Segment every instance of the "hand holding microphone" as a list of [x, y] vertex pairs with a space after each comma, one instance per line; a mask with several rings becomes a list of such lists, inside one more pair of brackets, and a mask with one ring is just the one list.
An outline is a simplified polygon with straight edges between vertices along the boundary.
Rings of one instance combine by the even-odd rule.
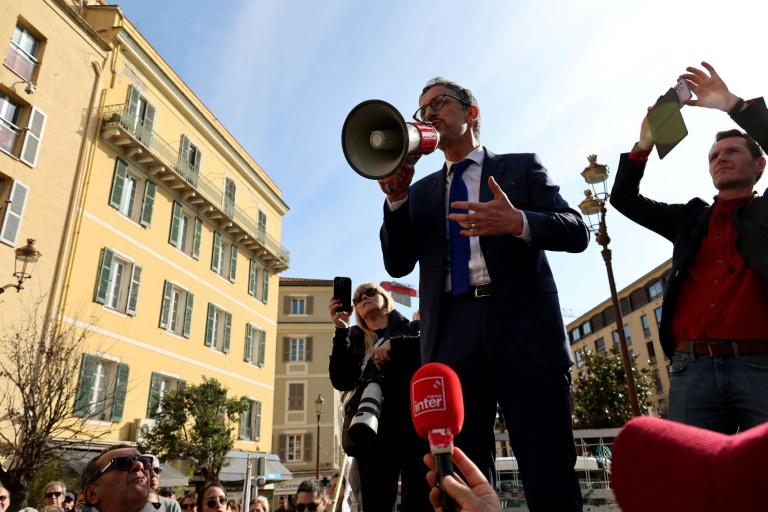
[[[498, 512], [502, 510], [498, 495], [485, 477], [476, 466], [459, 448], [455, 448], [453, 459], [457, 467], [468, 480], [465, 484], [456, 474], [443, 477], [442, 490], [455, 500], [458, 512]], [[428, 453], [424, 458], [424, 462], [431, 469], [427, 474], [427, 481], [433, 488], [430, 494], [430, 500], [436, 512], [442, 512], [441, 501], [441, 492], [439, 488], [434, 456]]]

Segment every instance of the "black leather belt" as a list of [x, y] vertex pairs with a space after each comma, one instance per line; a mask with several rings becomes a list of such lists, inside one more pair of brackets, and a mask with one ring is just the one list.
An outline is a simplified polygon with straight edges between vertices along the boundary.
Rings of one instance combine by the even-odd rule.
[[491, 283], [470, 286], [468, 290], [459, 294], [453, 295], [449, 292], [445, 294], [445, 297], [455, 301], [469, 299], [475, 299], [494, 295]]
[[768, 341], [758, 340], [735, 340], [733, 341], [680, 341], [676, 343], [674, 348], [675, 352], [693, 353], [697, 355], [708, 355], [714, 357], [732, 356], [735, 355], [734, 344], [739, 354], [751, 354], [768, 352]]

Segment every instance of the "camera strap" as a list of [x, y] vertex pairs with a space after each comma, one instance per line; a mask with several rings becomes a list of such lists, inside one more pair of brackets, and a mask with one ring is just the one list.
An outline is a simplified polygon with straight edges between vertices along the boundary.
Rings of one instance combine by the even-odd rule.
[[370, 353], [366, 354], [361, 364], [361, 373], [358, 380], [359, 382], [365, 372], [366, 367], [370, 359], [372, 353], [385, 341], [390, 338], [390, 329], [388, 325], [381, 334], [381, 336], [378, 340], [374, 345]]

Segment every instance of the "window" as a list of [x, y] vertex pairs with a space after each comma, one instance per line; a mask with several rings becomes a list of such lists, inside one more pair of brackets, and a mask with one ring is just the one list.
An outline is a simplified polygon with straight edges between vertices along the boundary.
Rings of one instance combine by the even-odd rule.
[[127, 114], [126, 125], [134, 133], [138, 140], [148, 147], [152, 146], [157, 109], [145, 96], [141, 94], [137, 87], [131, 86], [129, 90], [129, 102]]
[[20, 132], [19, 126], [19, 121], [22, 110], [20, 104], [13, 100], [3, 93], [0, 93], [0, 148], [9, 153], [13, 153], [16, 145], [17, 136]]
[[646, 286], [647, 294], [649, 300], [652, 300], [661, 295], [663, 291], [661, 280], [657, 279]]
[[256, 364], [260, 367], [264, 366], [265, 362], [266, 332], [257, 328], [251, 324], [246, 324], [246, 334], [244, 354], [244, 360], [249, 363]]
[[256, 441], [260, 440], [261, 419], [261, 402], [253, 399], [247, 399], [248, 409], [241, 415], [240, 428], [240, 439], [252, 441]]
[[578, 373], [578, 377], [579, 379], [583, 379], [585, 377], [585, 373], [586, 372], [582, 371]]
[[129, 365], [88, 354], [83, 356], [74, 411], [75, 416], [99, 420], [118, 422], [122, 420], [129, 373]]
[[595, 345], [596, 351], [599, 354], [604, 354], [606, 351], [604, 338], [601, 337], [595, 341]]
[[230, 352], [230, 336], [232, 319], [232, 315], [228, 312], [212, 303], [208, 303], [208, 309], [205, 341], [205, 345], [221, 352], [226, 353]]
[[293, 298], [291, 308], [291, 314], [296, 315], [301, 314], [305, 314], [305, 300], [307, 299], [303, 298]]
[[657, 359], [656, 357], [654, 345], [652, 341], [650, 341], [646, 343], [650, 363], [656, 363]]
[[648, 315], [642, 315], [641, 320], [643, 328], [644, 335], [646, 338], [651, 336], [651, 332], [649, 322], [647, 316]]
[[604, 321], [604, 325], [610, 325], [615, 324], [615, 316], [613, 307], [607, 307], [603, 312]]
[[30, 188], [18, 180], [14, 180], [7, 198], [4, 191], [0, 185], [0, 193], [6, 204], [5, 215], [0, 232], [0, 242], [7, 244], [13, 247], [17, 244], [19, 232], [20, 232], [27, 199]]
[[574, 342], [578, 341], [581, 337], [581, 332], [579, 327], [575, 327], [570, 333], [572, 341], [573, 342]]
[[[26, 107], [0, 91], [0, 149], [17, 157], [23, 162], [31, 167], [35, 166], [40, 145], [43, 135], [47, 116], [35, 106], [29, 107], [29, 116], [25, 128], [21, 126], [25, 119], [22, 115]], [[22, 131], [26, 131], [20, 151], [17, 144], [18, 136]]]
[[644, 288], [640, 288], [635, 290], [631, 293], [629, 297], [632, 309], [634, 310], [647, 303], [646, 296]]
[[620, 302], [620, 310], [622, 314], [622, 315], [626, 315], [630, 313], [631, 311], [629, 299], [628, 297], [625, 297], [620, 299], [619, 304]]
[[[150, 227], [157, 185], [149, 180], [144, 180], [129, 172], [129, 167], [127, 162], [117, 157], [114, 172], [109, 204], [125, 216], [146, 227]], [[143, 187], [143, 192], [138, 191]]]
[[195, 259], [199, 259], [203, 222], [200, 218], [184, 210], [181, 203], [174, 201], [172, 210], [171, 223], [169, 234], [169, 243], [181, 251]]
[[660, 326], [660, 324], [662, 316], [662, 307], [659, 307], [654, 310], [654, 312], [657, 322], [657, 326]]
[[623, 328], [626, 340], [628, 346], [631, 346], [632, 342], [630, 330], [628, 325], [625, 324]]
[[588, 320], [581, 325], [581, 331], [584, 336], [586, 336], [592, 333], [590, 321]]
[[658, 404], [659, 417], [664, 418], [668, 417], [667, 416], [667, 411], [666, 400], [664, 399], [659, 399]]
[[182, 134], [178, 168], [179, 174], [188, 182], [197, 188], [199, 183], [199, 179], [201, 171], [203, 154], [199, 147], [191, 142], [188, 136]]
[[267, 305], [268, 299], [269, 281], [270, 273], [267, 269], [263, 269], [262, 290], [262, 302]]
[[[259, 279], [260, 269], [255, 259], [250, 259], [249, 264], [248, 294], [257, 299], [259, 299], [259, 293], [264, 293], [264, 287], [259, 287]], [[262, 275], [269, 275], [265, 269]]]
[[222, 202], [222, 206], [223, 212], [231, 218], [234, 217], [235, 207], [236, 185], [234, 181], [228, 177], [225, 177], [224, 182], [224, 188]]
[[283, 338], [283, 362], [311, 362], [313, 353], [313, 337], [309, 336], [293, 336]]
[[[286, 435], [286, 456], [285, 460], [290, 462], [306, 460], [306, 461], [310, 461], [312, 457], [311, 442], [311, 434], [300, 434], [296, 435]], [[303, 454], [305, 458], [301, 458]]]
[[654, 379], [656, 391], [657, 394], [660, 394], [664, 392], [663, 384], [661, 379], [660, 377], [660, 373], [658, 369], [654, 370]]
[[288, 387], [288, 411], [304, 411], [304, 383], [290, 383]]
[[170, 332], [189, 339], [191, 332], [191, 324], [194, 302], [194, 294], [172, 281], [166, 280], [163, 289], [163, 297], [159, 327], [165, 329]]
[[293, 296], [284, 296], [284, 302], [283, 313], [287, 315], [313, 315], [314, 296]]
[[14, 30], [9, 50], [5, 62], [6, 65], [27, 81], [31, 81], [35, 70], [38, 65], [38, 52], [40, 45], [39, 39], [32, 34], [29, 30], [22, 25], [17, 23]]
[[594, 330], [594, 331], [598, 331], [604, 327], [605, 326], [604, 319], [602, 313], [598, 313], [591, 318], [590, 323]]
[[233, 282], [235, 281], [238, 250], [237, 246], [224, 240], [220, 233], [216, 232], [214, 234], [213, 246], [212, 263], [211, 267], [213, 271]]
[[581, 349], [579, 349], [574, 352], [577, 368], [582, 368], [584, 365], [583, 355]]
[[184, 387], [186, 382], [175, 377], [156, 372], [152, 372], [150, 384], [150, 391], [148, 400], [147, 417], [157, 419], [162, 409], [162, 399], [171, 391]]
[[617, 331], [615, 330], [613, 331], [612, 332], [613, 344], [615, 345], [619, 345], [619, 336]]
[[141, 277], [142, 267], [136, 264], [125, 256], [118, 254], [112, 249], [104, 247], [103, 252], [95, 300], [109, 308], [132, 316], [136, 315], [137, 304]]

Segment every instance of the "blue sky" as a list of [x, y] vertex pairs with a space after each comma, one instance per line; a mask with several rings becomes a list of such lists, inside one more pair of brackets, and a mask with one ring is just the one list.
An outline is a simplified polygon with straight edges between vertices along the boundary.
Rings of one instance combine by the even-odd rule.
[[[381, 2], [342, 0], [280, 2], [259, 0], [130, 0], [121, 4], [124, 13], [279, 186], [290, 209], [283, 222], [282, 242], [291, 252], [291, 266], [283, 276], [329, 279], [336, 275], [350, 276], [354, 282], [390, 280], [382, 264], [378, 238], [383, 198], [376, 183], [360, 177], [349, 168], [341, 151], [340, 134], [345, 117], [358, 102], [379, 98], [396, 106], [407, 119], [418, 106], [418, 94], [426, 81], [438, 74], [471, 88], [478, 99], [482, 116], [481, 143], [494, 152], [537, 152], [567, 201], [576, 209], [586, 187], [580, 174], [592, 152], [611, 169], [610, 185], [621, 153], [631, 149], [646, 109], [673, 84], [687, 66], [710, 61], [735, 93], [747, 99], [768, 93], [768, 72], [762, 64], [766, 40], [767, 3], [753, 1], [703, 2], [568, 0], [443, 2], [396, 0]], [[729, 117], [718, 111], [687, 107], [682, 110], [690, 135], [663, 161], [652, 155], [641, 190], [645, 195], [666, 202], [683, 202], [697, 195], [709, 200], [715, 192], [708, 174], [706, 156], [716, 131], [733, 127]], [[671, 257], [672, 244], [609, 210], [608, 223], [617, 286], [621, 289]], [[609, 289], [599, 246], [595, 242], [581, 255], [549, 253], [563, 307], [584, 313], [609, 296]], [[439, 151], [418, 162], [417, 178], [439, 169], [443, 160]], [[400, 281], [418, 285], [418, 271]], [[757, 186], [761, 193], [768, 185], [763, 179]]]

